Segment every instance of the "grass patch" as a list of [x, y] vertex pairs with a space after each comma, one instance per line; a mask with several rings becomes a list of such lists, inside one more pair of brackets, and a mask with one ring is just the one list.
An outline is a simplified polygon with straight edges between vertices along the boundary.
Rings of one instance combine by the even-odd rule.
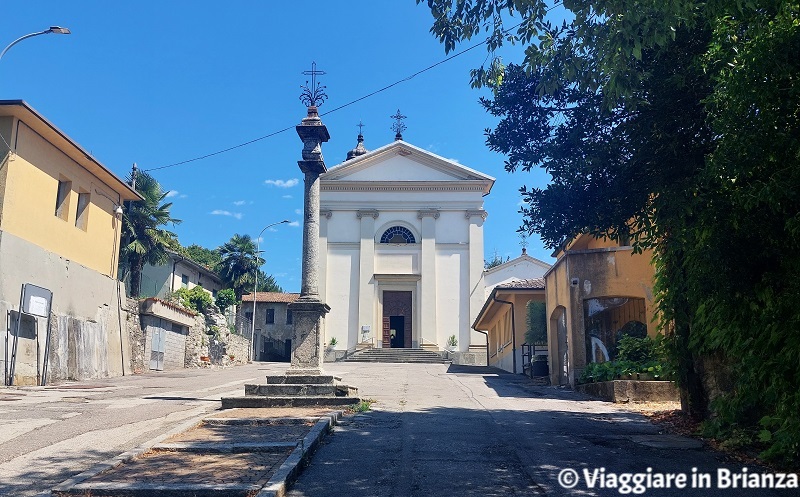
[[373, 399], [365, 399], [351, 405], [347, 407], [347, 412], [353, 414], [361, 413], [369, 411], [371, 408], [371, 404], [376, 401]]

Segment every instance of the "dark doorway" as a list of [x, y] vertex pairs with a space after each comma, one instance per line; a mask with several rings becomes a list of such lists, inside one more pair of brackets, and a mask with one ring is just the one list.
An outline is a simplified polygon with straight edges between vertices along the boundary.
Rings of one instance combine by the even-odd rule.
[[411, 348], [412, 344], [412, 291], [383, 291], [383, 310], [382, 314], [383, 318], [382, 343], [382, 347], [405, 348]]
[[401, 348], [405, 346], [405, 327], [404, 322], [405, 320], [404, 316], [389, 316], [390, 326], [390, 346], [393, 348]]

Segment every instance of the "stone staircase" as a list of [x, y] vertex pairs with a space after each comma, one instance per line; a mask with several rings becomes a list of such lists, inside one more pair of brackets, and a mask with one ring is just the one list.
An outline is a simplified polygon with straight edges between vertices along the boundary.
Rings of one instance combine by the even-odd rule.
[[362, 362], [385, 363], [416, 363], [439, 364], [448, 364], [452, 362], [444, 356], [445, 352], [439, 352], [421, 349], [395, 348], [370, 348], [352, 355], [345, 359], [345, 362]]
[[287, 375], [271, 375], [266, 377], [266, 384], [245, 384], [245, 397], [222, 397], [222, 409], [237, 408], [305, 407], [316, 406], [342, 406], [351, 405], [359, 402], [357, 388], [340, 383], [341, 378], [330, 375], [297, 376]]

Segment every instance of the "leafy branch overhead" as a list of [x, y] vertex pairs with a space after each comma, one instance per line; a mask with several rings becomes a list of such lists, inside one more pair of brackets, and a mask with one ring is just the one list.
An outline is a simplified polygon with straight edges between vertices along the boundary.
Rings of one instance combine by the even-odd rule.
[[[789, 462], [800, 459], [800, 368], [796, 368], [800, 350], [800, 308], [796, 305], [800, 292], [800, 222], [800, 56], [800, 3], [796, 0], [652, 0], [574, 0], [557, 5], [538, 0], [426, 0], [434, 19], [432, 31], [448, 52], [464, 41], [486, 37], [490, 57], [508, 43], [524, 45], [525, 59], [505, 66], [492, 56], [490, 64], [472, 71], [474, 86], [488, 86], [493, 94], [480, 102], [500, 122], [486, 134], [488, 147], [507, 156], [505, 167], [510, 172], [544, 168], [553, 178], [548, 186], [523, 186], [524, 232], [539, 233], [547, 246], [557, 248], [579, 233], [630, 240], [637, 251], [653, 249], [660, 325], [667, 331], [685, 408], [693, 415], [706, 418], [717, 435], [746, 440], [764, 449], [763, 456]], [[718, 375], [712, 383], [729, 385], [724, 391], [708, 390], [709, 374]]]

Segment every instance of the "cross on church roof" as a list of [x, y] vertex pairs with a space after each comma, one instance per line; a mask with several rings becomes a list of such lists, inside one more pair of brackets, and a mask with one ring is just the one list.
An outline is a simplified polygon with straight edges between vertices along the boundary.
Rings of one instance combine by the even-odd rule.
[[315, 106], [321, 106], [328, 97], [324, 90], [326, 87], [316, 81], [316, 76], [326, 74], [326, 72], [321, 70], [316, 70], [316, 63], [312, 61], [312, 69], [302, 72], [303, 75], [311, 75], [311, 86], [309, 87], [307, 80], [305, 85], [301, 85], [302, 91], [300, 98], [301, 102], [308, 107]]
[[406, 130], [407, 126], [401, 121], [407, 117], [407, 116], [401, 114], [400, 110], [398, 109], [395, 115], [389, 117], [397, 121], [390, 127], [396, 133], [395, 140], [402, 140], [402, 132]]
[[359, 128], [359, 135], [362, 135], [362, 129], [364, 126], [361, 120], [360, 120], [358, 125], [357, 125]]

